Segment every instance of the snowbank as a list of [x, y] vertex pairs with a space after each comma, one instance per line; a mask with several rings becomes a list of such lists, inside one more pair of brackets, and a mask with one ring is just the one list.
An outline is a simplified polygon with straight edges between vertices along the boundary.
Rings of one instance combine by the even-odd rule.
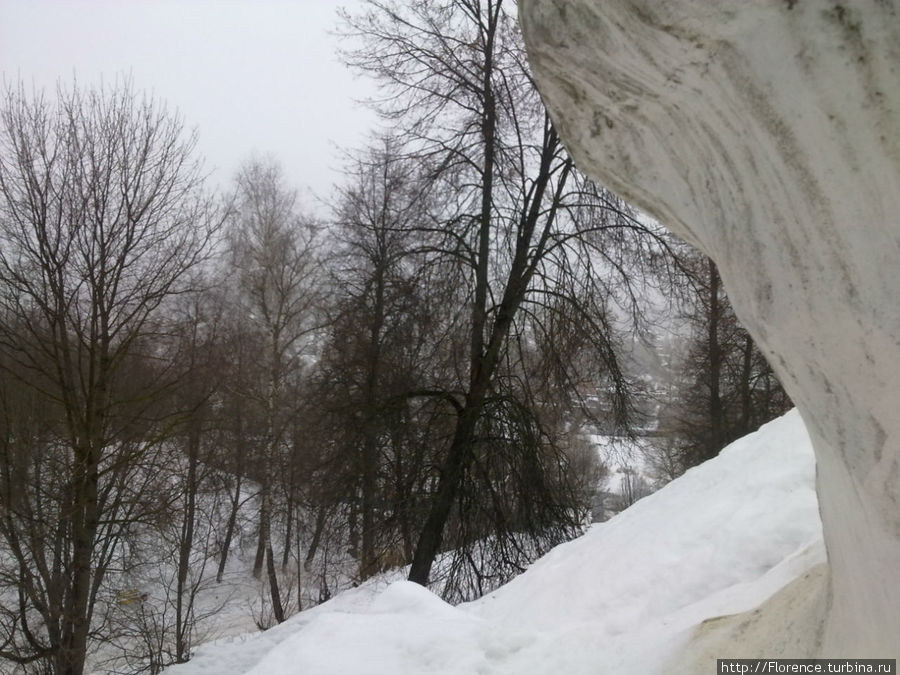
[[367, 586], [340, 595], [330, 602], [295, 617], [276, 629], [241, 640], [204, 646], [192, 662], [166, 671], [178, 675], [251, 673], [257, 675], [315, 673], [319, 675], [516, 674], [663, 673], [704, 620], [754, 609], [784, 586], [816, 567], [824, 558], [815, 493], [813, 451], [796, 410], [726, 448], [720, 457], [696, 468], [575, 541], [559, 546], [506, 586], [476, 602], [452, 608], [422, 587], [403, 581], [385, 587]]
[[819, 498], [830, 565], [822, 655], [897, 657], [900, 634], [900, 430], [900, 189], [900, 5], [880, 0], [715, 0], [522, 0], [520, 14], [530, 60], [543, 99], [578, 166], [716, 259], [735, 311], [764, 352], [807, 423], [817, 453]]

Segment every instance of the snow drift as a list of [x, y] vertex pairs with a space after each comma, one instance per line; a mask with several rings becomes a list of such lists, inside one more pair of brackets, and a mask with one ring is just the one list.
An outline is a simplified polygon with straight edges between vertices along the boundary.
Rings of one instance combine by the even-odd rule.
[[[252, 673], [258, 675], [301, 673], [391, 675], [428, 673], [449, 675], [496, 674], [669, 673], [682, 648], [705, 620], [751, 610], [790, 582], [814, 571], [824, 558], [814, 485], [814, 462], [809, 440], [799, 414], [792, 412], [728, 447], [720, 457], [692, 470], [609, 521], [593, 526], [585, 536], [554, 549], [511, 583], [476, 602], [453, 608], [417, 584], [400, 581], [389, 585], [374, 583], [348, 592], [269, 631], [200, 648], [194, 661], [167, 671], [177, 675]], [[683, 663], [681, 672], [692, 673], [696, 662]]]
[[522, 0], [520, 16], [537, 84], [567, 146], [579, 166], [701, 248], [716, 261], [737, 314], [761, 346], [806, 421], [817, 453], [819, 497], [829, 562], [828, 598], [821, 604], [825, 625], [821, 640], [806, 618], [792, 626], [826, 656], [897, 658], [900, 635], [900, 423], [900, 188], [900, 5], [882, 0], [720, 0]]

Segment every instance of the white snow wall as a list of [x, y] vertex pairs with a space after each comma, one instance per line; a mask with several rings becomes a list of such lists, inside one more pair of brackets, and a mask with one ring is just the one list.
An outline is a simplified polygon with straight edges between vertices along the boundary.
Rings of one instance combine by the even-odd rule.
[[530, 59], [540, 90], [565, 142], [580, 167], [702, 249], [716, 261], [738, 315], [766, 353], [803, 416], [813, 438], [818, 466], [817, 486], [830, 566], [830, 586], [823, 629], [812, 648], [826, 656], [898, 658], [900, 650], [900, 3], [885, 0], [520, 0], [520, 12]]

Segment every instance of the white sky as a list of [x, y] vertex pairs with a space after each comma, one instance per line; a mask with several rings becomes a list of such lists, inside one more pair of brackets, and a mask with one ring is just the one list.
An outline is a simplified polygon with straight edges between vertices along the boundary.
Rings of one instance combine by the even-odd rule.
[[118, 74], [130, 74], [137, 90], [149, 90], [182, 113], [187, 126], [199, 130], [199, 147], [216, 182], [227, 185], [241, 160], [255, 152], [273, 154], [284, 166], [287, 178], [311, 207], [312, 194], [326, 198], [332, 183], [339, 179], [340, 154], [336, 148], [360, 146], [376, 123], [374, 115], [355, 100], [372, 94], [372, 85], [346, 70], [336, 59], [337, 37], [328, 34], [337, 27], [336, 8], [356, 5], [356, 0], [93, 0], [0, 0], [0, 68], [4, 80], [53, 89], [58, 78], [69, 85], [76, 74], [80, 83], [112, 82]]

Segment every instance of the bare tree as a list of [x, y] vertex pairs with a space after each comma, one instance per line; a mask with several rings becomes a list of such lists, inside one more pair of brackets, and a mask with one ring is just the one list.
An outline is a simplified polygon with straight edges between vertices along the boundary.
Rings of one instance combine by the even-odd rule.
[[319, 328], [317, 305], [319, 297], [319, 262], [316, 250], [315, 227], [311, 221], [300, 216], [296, 209], [296, 193], [286, 188], [279, 167], [272, 162], [252, 161], [243, 166], [237, 177], [229, 238], [233, 262], [239, 273], [241, 311], [258, 332], [263, 348], [262, 361], [263, 373], [258, 386], [249, 392], [262, 408], [264, 424], [257, 476], [260, 485], [259, 536], [253, 575], [260, 577], [265, 560], [275, 618], [279, 623], [285, 619], [279, 594], [272, 543], [273, 488], [274, 474], [285, 443], [289, 441], [290, 404], [289, 385], [302, 371], [307, 338]]
[[[18, 570], [18, 608], [3, 612], [10, 635], [0, 655], [21, 664], [40, 658], [52, 664], [54, 672], [77, 675], [83, 672], [98, 595], [127, 524], [140, 515], [142, 491], [152, 480], [133, 467], [160, 439], [157, 403], [176, 375], [167, 365], [164, 347], [169, 299], [192, 289], [192, 274], [207, 254], [216, 227], [215, 212], [203, 196], [200, 168], [193, 160], [194, 138], [184, 134], [181, 121], [151, 99], [139, 97], [127, 83], [108, 89], [59, 88], [54, 101], [39, 93], [29, 98], [21, 87], [4, 91], [0, 120], [0, 339], [5, 375], [25, 385], [54, 418], [46, 433], [23, 436], [6, 431], [1, 534]], [[47, 493], [47, 481], [60, 481]]]
[[395, 138], [382, 138], [348, 165], [346, 184], [338, 190], [334, 235], [332, 319], [320, 369], [322, 399], [331, 436], [335, 439], [340, 471], [331, 471], [336, 494], [350, 505], [351, 522], [358, 514], [359, 546], [350, 542], [359, 559], [359, 577], [363, 580], [381, 570], [387, 557], [397, 558], [393, 551], [411, 551], [412, 513], [416, 507], [411, 483], [420, 478], [425, 444], [416, 441], [413, 429], [422, 429], [424, 418], [412, 412], [409, 392], [428, 389], [434, 373], [448, 362], [436, 317], [442, 314], [441, 300], [447, 298], [447, 282], [434, 274], [419, 229], [428, 216], [429, 178], [422, 175], [420, 164], [403, 155], [401, 143]]
[[[234, 312], [227, 312], [223, 317], [222, 341], [223, 361], [222, 385], [219, 392], [219, 404], [215, 422], [218, 433], [218, 445], [222, 451], [217, 457], [217, 464], [224, 473], [229, 493], [229, 507], [222, 537], [216, 579], [220, 584], [223, 580], [231, 546], [238, 528], [238, 517], [240, 509], [249, 497], [246, 489], [246, 476], [252, 458], [257, 452], [258, 439], [261, 435], [259, 407], [248, 392], [252, 392], [258, 375], [258, 355], [262, 350], [260, 337], [248, 324], [244, 317]], [[222, 301], [227, 307], [240, 305], [238, 299], [226, 297]], [[226, 296], [230, 289], [225, 285]]]
[[[409, 579], [425, 584], [463, 490], [480, 466], [479, 459], [496, 429], [510, 430], [508, 463], [493, 463], [497, 471], [480, 474], [493, 484], [518, 463], [549, 470], [553, 437], [540, 419], [538, 395], [524, 355], [540, 343], [556, 380], [567, 380], [571, 394], [580, 377], [574, 356], [592, 368], [583, 373], [610, 394], [610, 410], [621, 423], [627, 413], [627, 384], [617, 359], [616, 330], [619, 317], [637, 317], [638, 286], [631, 275], [641, 252], [653, 260], [652, 248], [664, 245], [657, 234], [634, 220], [620, 200], [579, 177], [543, 109], [528, 72], [516, 22], [502, 0], [451, 0], [431, 3], [369, 0], [364, 11], [347, 17], [348, 33], [361, 40], [362, 47], [345, 55], [348, 63], [378, 80], [385, 96], [376, 105], [380, 113], [403, 129], [409, 151], [430, 168], [441, 196], [429, 222], [419, 228], [429, 236], [428, 247], [439, 254], [445, 274], [457, 282], [458, 334], [465, 334], [467, 343], [456, 381], [428, 394], [446, 404], [455, 418], [453, 436], [442, 452], [428, 514], [419, 534]], [[565, 492], [551, 490], [548, 470], [530, 472], [532, 487], [563, 501]], [[564, 348], [551, 355], [564, 329], [573, 331]], [[565, 518], [561, 536], [570, 536], [577, 528]], [[555, 505], [547, 513], [572, 513]], [[504, 525], [495, 532], [510, 532]]]
[[685, 296], [683, 313], [687, 331], [683, 355], [674, 366], [677, 370], [676, 384], [662, 410], [661, 431], [670, 437], [683, 470], [713, 457], [729, 443], [788, 410], [792, 404], [760, 350], [738, 320], [724, 291], [716, 265], [712, 260], [692, 250], [680, 252], [683, 261]]
[[174, 492], [171, 500], [176, 513], [169, 528], [161, 527], [160, 539], [172, 542], [176, 558], [174, 583], [170, 583], [174, 616], [174, 640], [173, 659], [175, 663], [183, 663], [190, 659], [192, 634], [196, 627], [195, 598], [202, 583], [208, 560], [214, 554], [208, 547], [211, 532], [218, 524], [213, 516], [205, 511], [217, 511], [213, 507], [219, 500], [220, 486], [210, 452], [217, 436], [211, 427], [214, 422], [212, 412], [214, 398], [221, 390], [222, 355], [220, 329], [222, 306], [211, 292], [190, 295], [179, 304], [176, 316], [178, 323], [173, 337], [185, 376], [173, 393], [175, 408], [184, 412], [172, 444], [174, 457], [169, 463], [170, 483]]

